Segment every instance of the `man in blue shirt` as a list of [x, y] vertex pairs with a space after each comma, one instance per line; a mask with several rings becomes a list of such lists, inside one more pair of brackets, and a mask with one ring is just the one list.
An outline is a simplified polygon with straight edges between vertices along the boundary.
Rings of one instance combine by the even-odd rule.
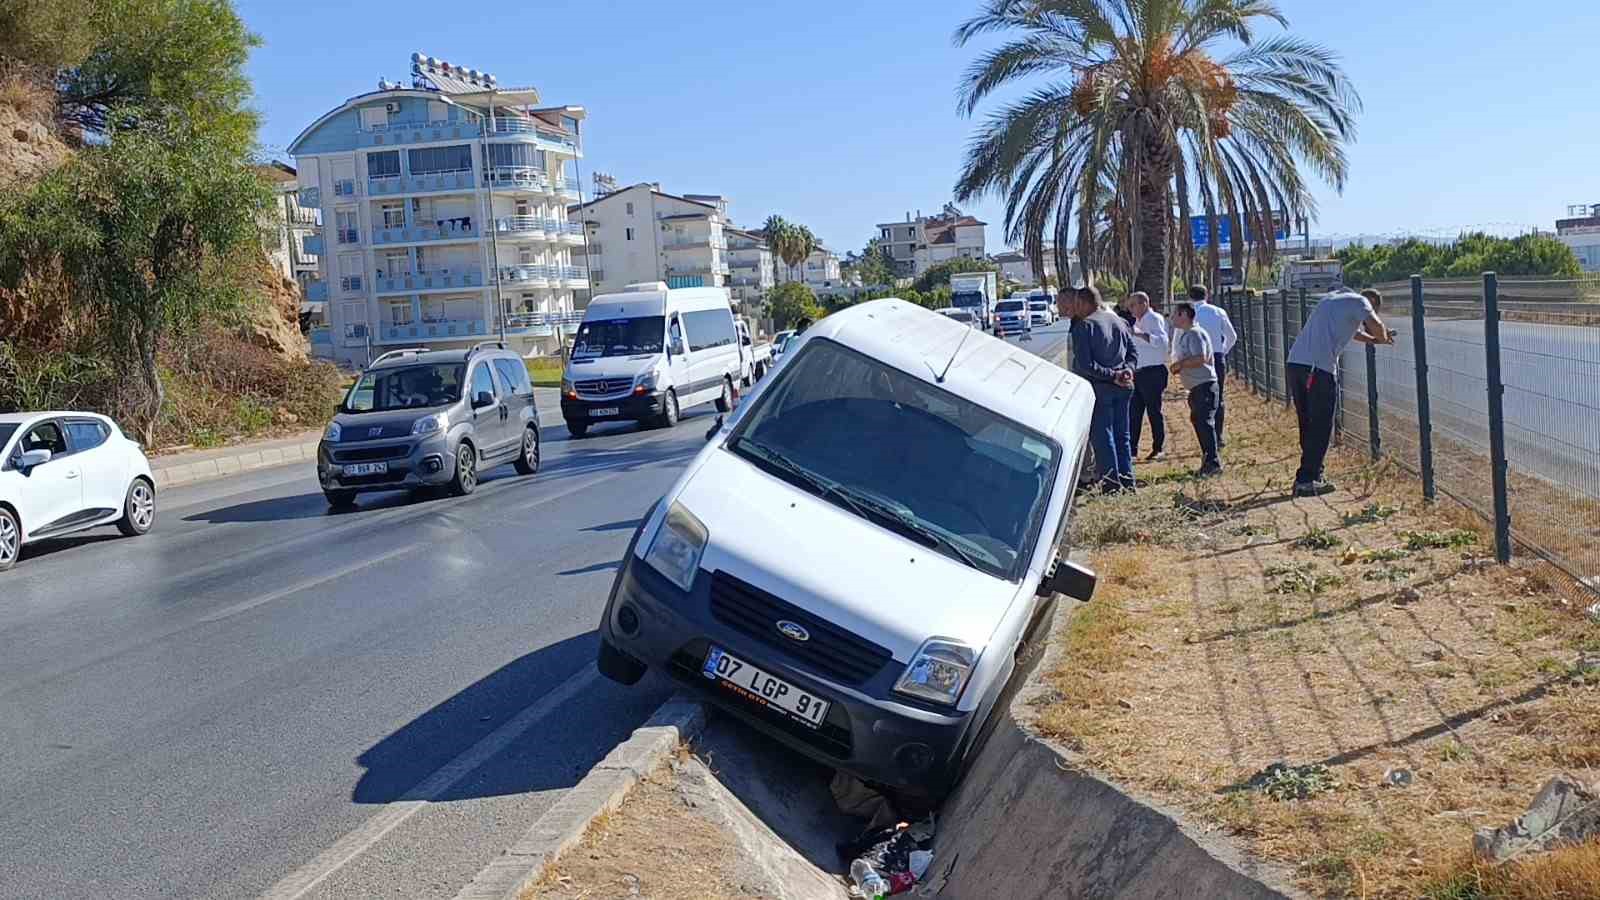
[[1342, 288], [1321, 298], [1305, 322], [1287, 357], [1287, 375], [1298, 418], [1301, 458], [1293, 489], [1295, 497], [1314, 497], [1332, 492], [1336, 488], [1324, 479], [1324, 461], [1332, 435], [1337, 404], [1337, 383], [1340, 356], [1351, 340], [1377, 345], [1394, 344], [1394, 335], [1378, 317], [1376, 311], [1382, 304], [1381, 294], [1370, 289], [1357, 294]]
[[1138, 357], [1136, 344], [1126, 324], [1114, 313], [1103, 307], [1098, 290], [1091, 285], [1072, 293], [1063, 291], [1058, 302], [1061, 313], [1071, 317], [1071, 370], [1092, 384], [1095, 398], [1090, 435], [1103, 489], [1108, 492], [1134, 489], [1134, 482], [1129, 412]]

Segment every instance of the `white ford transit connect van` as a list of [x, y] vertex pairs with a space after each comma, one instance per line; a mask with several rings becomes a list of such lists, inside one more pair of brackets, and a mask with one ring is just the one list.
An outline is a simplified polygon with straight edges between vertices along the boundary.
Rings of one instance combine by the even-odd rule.
[[884, 298], [833, 313], [790, 341], [783, 364], [757, 386], [644, 520], [626, 552], [600, 624], [599, 671], [627, 685], [655, 667], [801, 752], [876, 784], [932, 798], [945, 792], [962, 770], [1003, 690], [1045, 633], [1057, 593], [1088, 599], [1095, 576], [1067, 560], [1063, 542], [1094, 401], [1087, 383], [1019, 347], [904, 301]]
[[561, 410], [572, 436], [583, 437], [593, 422], [628, 420], [668, 427], [676, 424], [682, 409], [713, 400], [723, 413], [731, 407], [735, 383], [741, 376], [741, 347], [726, 288], [668, 288], [663, 281], [628, 285], [623, 292], [594, 297], [577, 332], [562, 384]]

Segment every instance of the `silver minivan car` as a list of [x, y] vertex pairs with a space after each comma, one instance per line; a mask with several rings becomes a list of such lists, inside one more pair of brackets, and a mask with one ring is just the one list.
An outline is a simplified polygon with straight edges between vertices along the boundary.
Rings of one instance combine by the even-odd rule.
[[349, 507], [360, 492], [448, 486], [456, 495], [470, 494], [476, 487], [481, 473], [500, 464], [512, 462], [520, 474], [531, 475], [539, 470], [541, 445], [533, 388], [521, 356], [497, 342], [483, 342], [469, 349], [431, 351], [419, 347], [386, 352], [371, 362], [352, 386], [320, 441], [317, 463], [319, 480], [330, 506]]

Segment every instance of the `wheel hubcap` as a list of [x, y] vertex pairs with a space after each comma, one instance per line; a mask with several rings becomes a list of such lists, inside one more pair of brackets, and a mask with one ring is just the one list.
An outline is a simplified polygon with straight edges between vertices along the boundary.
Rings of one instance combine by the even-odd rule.
[[0, 562], [8, 562], [15, 557], [18, 547], [18, 535], [16, 525], [9, 517], [0, 517]]
[[463, 485], [469, 487], [475, 483], [475, 455], [470, 449], [463, 449], [460, 456], [459, 469], [460, 479]]
[[149, 527], [153, 521], [154, 513], [154, 506], [153, 497], [148, 487], [141, 484], [134, 488], [132, 499], [133, 505], [131, 518], [136, 525], [142, 529]]
[[537, 437], [530, 431], [525, 434], [524, 441], [524, 457], [527, 463], [530, 467], [537, 468], [540, 457], [540, 452]]

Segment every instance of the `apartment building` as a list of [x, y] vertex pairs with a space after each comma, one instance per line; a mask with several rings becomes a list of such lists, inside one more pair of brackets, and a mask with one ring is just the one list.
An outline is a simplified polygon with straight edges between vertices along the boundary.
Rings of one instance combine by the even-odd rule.
[[886, 247], [897, 277], [917, 277], [935, 265], [956, 258], [984, 259], [986, 255], [986, 223], [962, 212], [952, 204], [946, 204], [942, 212], [934, 216], [923, 216], [919, 210], [914, 218], [908, 211], [904, 221], [878, 224], [880, 242]]
[[819, 246], [804, 260], [791, 267], [780, 259], [774, 261], [775, 283], [801, 282], [815, 291], [830, 291], [842, 287], [841, 261], [837, 254], [827, 248]]
[[[1016, 250], [1009, 250], [992, 257], [993, 262], [999, 265], [1001, 274], [1003, 280], [1031, 286], [1040, 286], [1044, 278], [1048, 278], [1051, 284], [1058, 286], [1063, 282], [1059, 279], [1053, 244], [1046, 243], [1043, 250], [1043, 259], [1044, 269], [1043, 278], [1036, 272], [1024, 253]], [[1075, 283], [1070, 277], [1068, 283]], [[1074, 254], [1074, 271], [1076, 271]]]
[[[296, 282], [303, 299], [310, 284], [318, 278], [319, 257], [305, 251], [305, 239], [314, 235], [320, 223], [319, 210], [300, 205], [297, 169], [278, 160], [257, 167], [257, 171], [274, 187], [274, 202], [268, 224], [270, 234], [266, 242], [267, 256], [275, 271], [286, 280]], [[314, 310], [309, 310], [306, 303], [302, 303], [302, 314], [309, 312], [321, 313], [320, 305]]]
[[735, 301], [746, 307], [763, 302], [767, 294], [775, 285], [774, 259], [769, 246], [759, 232], [726, 226], [724, 230], [727, 240], [729, 264], [731, 275], [729, 284]]
[[355, 96], [314, 120], [288, 147], [297, 164], [299, 205], [319, 212], [321, 227], [304, 241], [306, 252], [317, 255], [319, 275], [307, 288], [308, 300], [327, 303], [336, 361], [353, 365], [394, 346], [459, 347], [505, 335], [510, 345], [527, 355], [552, 352], [562, 327], [573, 322], [573, 293], [588, 287], [587, 272], [571, 261], [572, 249], [584, 242], [581, 226], [567, 219], [568, 203], [579, 199], [574, 162], [581, 157], [582, 106], [542, 106], [536, 88], [503, 88], [494, 76], [414, 53], [410, 87], [381, 81], [376, 91]]
[[1568, 206], [1566, 218], [1557, 220], [1557, 239], [1571, 248], [1584, 272], [1600, 272], [1600, 204], [1577, 204]]
[[583, 250], [594, 294], [614, 292], [631, 283], [663, 281], [674, 287], [706, 286], [729, 287], [732, 274], [728, 236], [727, 200], [719, 195], [691, 194], [682, 196], [665, 193], [657, 183], [639, 183], [568, 209], [570, 218], [579, 222], [588, 238]]

